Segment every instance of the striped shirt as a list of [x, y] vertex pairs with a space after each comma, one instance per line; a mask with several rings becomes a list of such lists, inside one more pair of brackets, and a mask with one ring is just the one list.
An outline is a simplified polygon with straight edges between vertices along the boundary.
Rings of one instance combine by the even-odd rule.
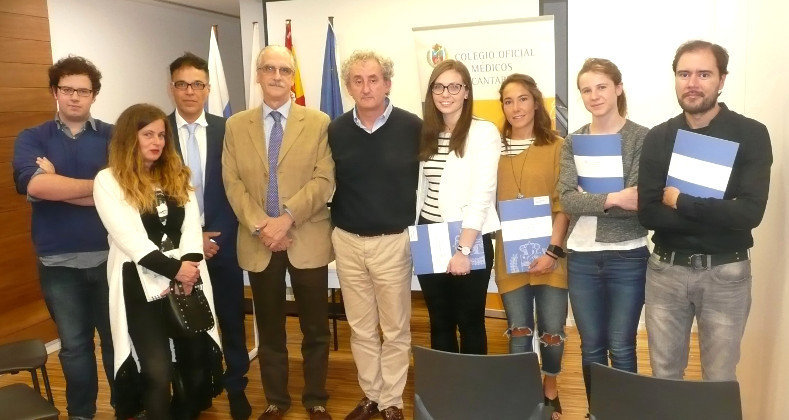
[[534, 138], [528, 139], [507, 139], [507, 143], [510, 147], [506, 147], [502, 142], [501, 151], [501, 156], [515, 156], [519, 154], [525, 150], [533, 144]]
[[426, 219], [435, 222], [442, 222], [444, 221], [440, 213], [438, 199], [441, 177], [446, 164], [447, 157], [449, 152], [450, 133], [440, 133], [438, 140], [438, 152], [425, 162], [424, 167], [424, 175], [428, 183], [425, 200], [420, 215]]

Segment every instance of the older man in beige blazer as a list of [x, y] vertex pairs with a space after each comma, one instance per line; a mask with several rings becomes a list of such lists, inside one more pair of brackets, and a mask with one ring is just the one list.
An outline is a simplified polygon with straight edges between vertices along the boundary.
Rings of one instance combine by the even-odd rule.
[[306, 108], [291, 101], [290, 91], [294, 81], [295, 63], [289, 50], [278, 46], [269, 46], [262, 50], [257, 61], [257, 79], [264, 93], [263, 106], [236, 114], [227, 121], [222, 162], [224, 184], [228, 199], [239, 221], [238, 244], [239, 266], [248, 271], [255, 304], [260, 343], [260, 365], [262, 382], [268, 406], [259, 419], [281, 419], [292, 403], [287, 390], [288, 366], [285, 326], [285, 274], [289, 273], [297, 305], [303, 338], [302, 349], [305, 384], [301, 400], [311, 419], [331, 419], [325, 408], [328, 395], [325, 386], [328, 361], [328, 345], [330, 336], [327, 320], [327, 266], [333, 259], [329, 213], [326, 204], [334, 189], [334, 166], [327, 140], [328, 116], [320, 111]]

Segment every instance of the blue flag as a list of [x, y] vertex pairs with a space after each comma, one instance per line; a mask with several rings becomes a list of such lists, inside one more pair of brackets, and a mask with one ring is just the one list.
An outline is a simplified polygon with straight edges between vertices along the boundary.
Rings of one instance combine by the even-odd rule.
[[332, 26], [330, 23], [328, 26], [325, 51], [322, 79], [321, 94], [320, 110], [329, 115], [332, 120], [343, 114], [343, 110], [335, 52], [335, 38]]

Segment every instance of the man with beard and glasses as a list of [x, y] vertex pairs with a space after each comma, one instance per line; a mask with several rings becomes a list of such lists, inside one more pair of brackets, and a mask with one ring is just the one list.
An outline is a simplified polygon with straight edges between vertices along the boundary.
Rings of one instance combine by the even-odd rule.
[[[740, 345], [751, 303], [751, 274], [749, 250], [753, 245], [751, 230], [761, 222], [767, 204], [772, 156], [769, 135], [763, 124], [734, 112], [717, 100], [727, 76], [728, 53], [719, 45], [697, 40], [687, 42], [678, 48], [673, 63], [677, 99], [684, 112], [650, 130], [644, 141], [639, 170], [639, 220], [646, 228], [654, 230], [654, 250], [648, 262], [646, 293], [646, 321], [653, 374], [658, 377], [682, 379], [688, 360], [690, 331], [694, 316], [697, 320], [703, 380], [736, 380], [735, 370], [740, 356]], [[678, 129], [736, 142], [739, 146], [723, 198], [700, 198], [684, 193], [678, 188], [665, 186]]]

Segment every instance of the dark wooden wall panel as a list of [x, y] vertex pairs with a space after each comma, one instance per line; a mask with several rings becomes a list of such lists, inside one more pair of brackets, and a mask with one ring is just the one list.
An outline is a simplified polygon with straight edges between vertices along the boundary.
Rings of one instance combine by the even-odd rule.
[[30, 16], [12, 13], [0, 12], [0, 36], [11, 38], [25, 39], [43, 41], [49, 41], [49, 26], [48, 19], [44, 17]]
[[35, 337], [48, 341], [56, 338], [56, 330], [42, 298], [36, 266], [37, 262], [30, 236], [30, 206], [25, 197], [17, 194], [13, 183], [11, 163], [15, 138], [22, 129], [36, 125], [53, 118], [56, 107], [48, 87], [47, 69], [52, 63], [52, 58], [46, 0], [0, 0], [0, 247], [3, 251], [0, 255], [0, 343]]
[[40, 17], [49, 19], [48, 18], [47, 2], [42, 0], [37, 1], [25, 0], [2, 0], [0, 3], [0, 12], [14, 13], [23, 15]]
[[48, 64], [9, 63], [0, 62], [0, 86], [21, 87], [35, 87], [48, 86]]

